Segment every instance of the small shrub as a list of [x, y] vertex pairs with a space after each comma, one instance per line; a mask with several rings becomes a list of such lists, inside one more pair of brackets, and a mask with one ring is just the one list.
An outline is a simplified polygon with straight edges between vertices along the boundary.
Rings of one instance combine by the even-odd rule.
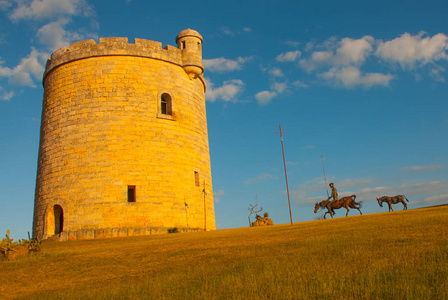
[[9, 237], [10, 230], [7, 230], [6, 237], [0, 241], [0, 251], [6, 259], [14, 259], [18, 257], [26, 255], [31, 252], [36, 252], [40, 251], [41, 247], [41, 243], [38, 239], [20, 240], [18, 242], [14, 242], [14, 240]]
[[168, 233], [178, 233], [179, 232], [177, 227], [173, 227], [175, 228], [168, 229]]
[[9, 237], [9, 235], [10, 231], [8, 230], [7, 229], [6, 238], [3, 238], [0, 242], [0, 252], [7, 258], [9, 254], [13, 249], [13, 247], [17, 245], [17, 242], [13, 242], [15, 241]]
[[269, 213], [267, 212], [266, 213], [265, 211], [264, 216], [266, 219], [269, 215]]

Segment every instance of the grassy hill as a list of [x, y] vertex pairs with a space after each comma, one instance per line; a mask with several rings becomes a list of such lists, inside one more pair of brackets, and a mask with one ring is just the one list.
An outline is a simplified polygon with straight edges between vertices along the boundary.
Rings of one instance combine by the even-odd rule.
[[448, 205], [422, 209], [376, 214], [264, 227], [244, 228], [194, 233], [67, 242], [43, 242], [41, 253], [13, 261], [0, 261], [0, 299], [234, 299], [448, 299]]

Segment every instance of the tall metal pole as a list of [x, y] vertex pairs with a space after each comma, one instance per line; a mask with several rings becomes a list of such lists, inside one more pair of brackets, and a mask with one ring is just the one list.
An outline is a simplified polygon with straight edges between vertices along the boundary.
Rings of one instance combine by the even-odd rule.
[[205, 179], [203, 182], [203, 186], [204, 202], [204, 231], [206, 231], [206, 196], [205, 183]]
[[279, 125], [280, 131], [275, 133], [280, 133], [282, 149], [283, 159], [284, 164], [285, 176], [287, 192], [289, 208], [290, 217], [291, 225], [293, 224], [292, 217], [290, 201], [289, 191], [288, 184], [287, 174], [286, 167], [285, 157], [284, 150], [283, 140], [282, 133], [284, 133], [281, 129], [281, 125]]
[[323, 160], [323, 156], [321, 155], [322, 164], [324, 177], [326, 190], [327, 194], [327, 197], [329, 197], [328, 189], [327, 184], [325, 172]]

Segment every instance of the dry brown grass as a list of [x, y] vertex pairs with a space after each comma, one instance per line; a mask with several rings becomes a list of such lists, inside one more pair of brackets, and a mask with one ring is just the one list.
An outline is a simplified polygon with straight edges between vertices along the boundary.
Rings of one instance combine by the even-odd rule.
[[45, 242], [41, 254], [15, 260], [0, 262], [0, 298], [55, 299], [264, 299], [448, 299], [448, 206], [441, 207], [376, 214], [275, 226], [246, 228], [195, 233], [68, 242]]

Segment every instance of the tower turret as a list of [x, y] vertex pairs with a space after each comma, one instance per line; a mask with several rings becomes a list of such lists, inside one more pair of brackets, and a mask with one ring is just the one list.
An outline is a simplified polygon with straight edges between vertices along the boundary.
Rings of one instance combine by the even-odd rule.
[[202, 45], [203, 39], [201, 35], [196, 31], [191, 29], [186, 29], [181, 31], [176, 38], [176, 42], [178, 47], [181, 51], [183, 68], [188, 75], [189, 75], [190, 79], [194, 79], [203, 73], [204, 67], [202, 61]]

